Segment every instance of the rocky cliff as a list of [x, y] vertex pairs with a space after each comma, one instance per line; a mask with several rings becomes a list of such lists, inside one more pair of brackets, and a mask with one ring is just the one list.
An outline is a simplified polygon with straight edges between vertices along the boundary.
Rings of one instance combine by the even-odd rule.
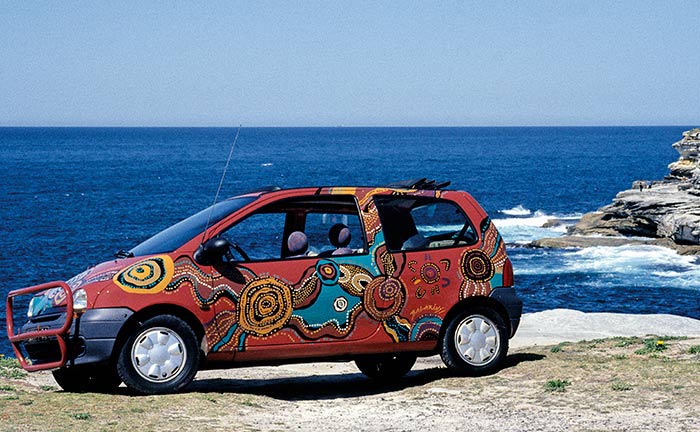
[[[578, 223], [569, 229], [569, 236], [556, 239], [543, 239], [534, 243], [533, 246], [552, 247], [563, 247], [571, 239], [570, 246], [580, 247], [582, 242], [581, 236], [598, 236], [582, 243], [601, 244], [608, 242], [599, 236], [631, 236], [655, 239], [664, 239], [663, 244], [700, 246], [700, 127], [683, 133], [682, 139], [672, 145], [680, 154], [679, 159], [669, 165], [669, 174], [662, 180], [648, 181], [640, 180], [633, 182], [631, 189], [618, 193], [611, 204], [601, 208], [595, 212], [585, 214]], [[697, 253], [695, 248], [679, 248], [687, 253]]]

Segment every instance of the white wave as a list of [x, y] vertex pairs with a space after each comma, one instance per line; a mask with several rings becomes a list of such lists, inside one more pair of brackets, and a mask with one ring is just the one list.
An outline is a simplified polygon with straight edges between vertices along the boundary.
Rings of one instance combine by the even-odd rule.
[[676, 278], [681, 277], [685, 275], [685, 273], [676, 271], [655, 271], [651, 273], [653, 274], [652, 275], [662, 278]]
[[540, 238], [549, 237], [557, 237], [567, 232], [568, 227], [576, 221], [580, 219], [581, 215], [552, 215], [538, 210], [530, 217], [518, 217], [493, 219], [493, 222], [507, 243], [526, 244]]
[[564, 282], [575, 275], [585, 275], [587, 285], [607, 289], [614, 288], [622, 284], [663, 288], [675, 287], [680, 288], [700, 289], [700, 263], [697, 257], [680, 255], [674, 250], [658, 246], [646, 245], [626, 245], [617, 247], [604, 246], [592, 247], [574, 251], [548, 250], [532, 251], [526, 261], [517, 254], [511, 254], [516, 277], [520, 275], [557, 275]]
[[268, 167], [273, 165], [273, 163], [262, 163], [261, 166], [264, 167]]
[[505, 214], [511, 216], [526, 216], [532, 214], [532, 211], [526, 208], [525, 208], [520, 204], [512, 208], [504, 210], [500, 210], [500, 213]]
[[567, 258], [568, 266], [575, 271], [629, 273], [639, 271], [661, 271], [665, 270], [684, 271], [697, 269], [697, 257], [680, 255], [674, 250], [658, 246], [648, 245], [625, 245], [614, 247], [607, 247], [601, 246], [582, 249], [568, 254]]

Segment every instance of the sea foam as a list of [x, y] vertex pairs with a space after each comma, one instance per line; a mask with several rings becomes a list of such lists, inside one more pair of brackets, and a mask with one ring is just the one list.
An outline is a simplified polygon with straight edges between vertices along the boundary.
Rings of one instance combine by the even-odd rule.
[[500, 210], [499, 212], [506, 215], [513, 216], [526, 216], [532, 214], [532, 211], [524, 207], [520, 204], [510, 209]]
[[568, 227], [580, 219], [581, 215], [554, 215], [538, 210], [529, 217], [499, 218], [492, 220], [507, 243], [514, 244], [527, 244], [537, 239], [547, 237], [557, 237], [567, 232]]
[[535, 251], [528, 255], [527, 264], [524, 260], [520, 266], [520, 256], [512, 256], [516, 275], [585, 275], [588, 280], [587, 284], [609, 289], [626, 284], [660, 288], [670, 286], [695, 289], [700, 289], [700, 268], [697, 257], [680, 255], [674, 250], [658, 246], [648, 245], [625, 245], [612, 247], [608, 246], [598, 246], [581, 249], [555, 252], [548, 250]]

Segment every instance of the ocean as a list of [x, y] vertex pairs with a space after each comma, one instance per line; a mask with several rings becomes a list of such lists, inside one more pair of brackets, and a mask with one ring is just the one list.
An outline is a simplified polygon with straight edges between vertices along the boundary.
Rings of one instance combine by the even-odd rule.
[[[270, 184], [282, 187], [333, 185], [380, 185], [399, 180], [421, 177], [452, 181], [452, 188], [469, 191], [486, 209], [505, 238], [514, 267], [516, 284], [526, 312], [556, 308], [629, 313], [668, 313], [700, 318], [700, 264], [697, 258], [681, 256], [672, 251], [654, 246], [597, 247], [581, 250], [537, 250], [522, 246], [533, 239], [564, 234], [566, 227], [541, 228], [548, 219], [557, 218], [571, 225], [584, 213], [609, 203], [618, 191], [629, 188], [634, 180], [661, 179], [678, 155], [671, 146], [689, 126], [666, 127], [354, 128], [242, 128], [221, 194], [222, 198]], [[236, 128], [0, 128], [0, 267], [5, 271], [0, 291], [3, 299], [10, 290], [58, 279], [66, 280], [89, 266], [110, 259], [116, 250], [131, 248], [154, 233], [212, 204]], [[0, 354], [12, 352], [5, 335], [5, 310], [0, 318]]]

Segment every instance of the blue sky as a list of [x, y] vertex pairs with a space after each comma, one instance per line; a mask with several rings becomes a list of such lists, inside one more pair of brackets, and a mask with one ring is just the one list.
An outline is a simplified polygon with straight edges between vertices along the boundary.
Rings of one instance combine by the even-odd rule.
[[57, 2], [7, 1], [0, 3], [0, 125], [97, 126], [354, 126], [647, 125], [690, 125], [700, 123], [700, 33], [697, 29], [698, 6], [697, 2], [636, 1], [402, 2], [170, 2]]

